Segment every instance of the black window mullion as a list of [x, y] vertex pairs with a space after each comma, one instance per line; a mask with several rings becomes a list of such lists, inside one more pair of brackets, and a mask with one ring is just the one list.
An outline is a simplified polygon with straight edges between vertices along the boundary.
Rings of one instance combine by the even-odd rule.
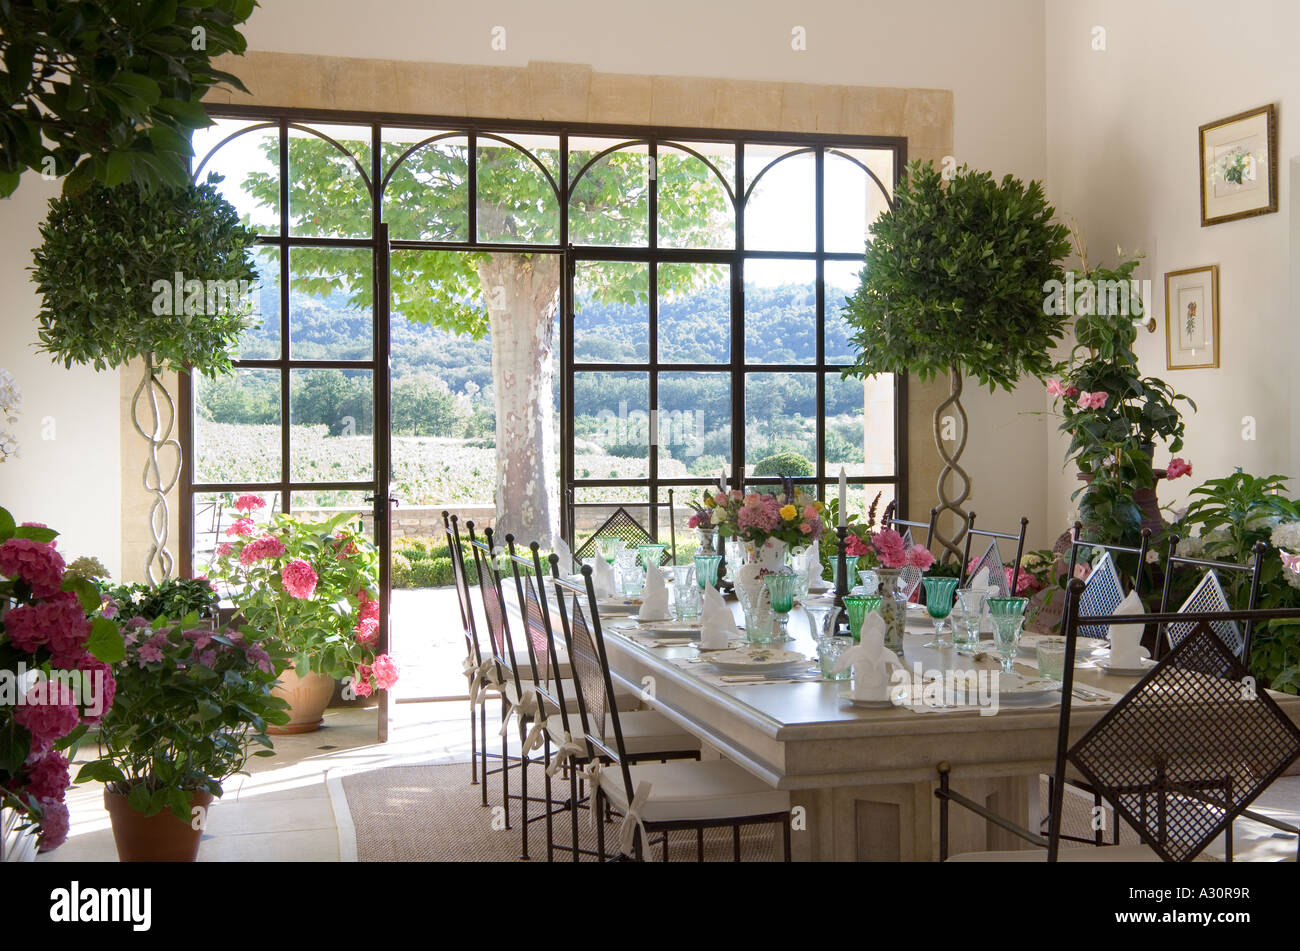
[[467, 198], [468, 232], [470, 241], [476, 243], [478, 239], [477, 226], [477, 135], [471, 131], [467, 137], [468, 163], [468, 179]]
[[279, 159], [280, 180], [279, 191], [281, 208], [279, 241], [280, 255], [280, 318], [281, 328], [280, 373], [281, 409], [281, 478], [280, 482], [281, 512], [288, 514], [290, 510], [291, 446], [291, 376], [288, 366], [290, 355], [290, 249], [287, 241], [290, 229], [289, 198], [290, 191], [288, 118], [282, 118], [279, 127], [280, 152]]
[[650, 369], [648, 381], [648, 405], [650, 412], [650, 439], [648, 449], [648, 480], [650, 531], [653, 538], [658, 541], [658, 472], [660, 429], [658, 397], [658, 375], [659, 357], [658, 334], [658, 305], [659, 297], [658, 264], [655, 252], [658, 248], [658, 140], [652, 136], [647, 143], [650, 176], [648, 194], [648, 245], [651, 253], [648, 265], [648, 322]]
[[745, 193], [744, 142], [738, 139], [735, 147], [736, 189], [737, 196], [735, 226], [737, 261], [731, 272], [731, 439], [732, 459], [730, 486], [742, 484], [745, 464], [744, 449], [745, 389], [744, 353], [745, 344], [743, 282], [745, 254], [745, 207], [743, 197]]
[[826, 428], [825, 417], [826, 405], [825, 396], [826, 374], [824, 370], [825, 362], [825, 234], [824, 204], [825, 188], [825, 148], [820, 146], [815, 150], [815, 250], [817, 254], [815, 265], [815, 298], [817, 338], [815, 344], [815, 362], [819, 370], [815, 378], [815, 406], [816, 472], [823, 480], [826, 475]]

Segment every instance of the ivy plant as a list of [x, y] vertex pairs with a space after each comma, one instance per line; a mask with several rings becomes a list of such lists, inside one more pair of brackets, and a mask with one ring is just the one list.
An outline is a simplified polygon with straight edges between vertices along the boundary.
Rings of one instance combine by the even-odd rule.
[[249, 0], [0, 0], [0, 91], [6, 103], [0, 114], [0, 198], [13, 193], [25, 168], [64, 179], [64, 193], [76, 193], [96, 182], [110, 186], [129, 181], [147, 187], [186, 184], [191, 132], [212, 124], [200, 102], [208, 89], [222, 84], [248, 92], [237, 77], [212, 67], [211, 59], [226, 53], [243, 54], [247, 44], [238, 29], [258, 4]]
[[217, 193], [212, 175], [207, 183], [147, 190], [131, 182], [112, 188], [99, 186], [53, 199], [40, 232], [44, 243], [34, 251], [33, 279], [44, 302], [38, 317], [39, 348], [66, 365], [87, 364], [98, 370], [115, 368], [151, 353], [154, 365], [212, 375], [230, 370], [230, 351], [245, 328], [255, 270], [250, 249], [256, 237], [240, 223], [237, 211]]

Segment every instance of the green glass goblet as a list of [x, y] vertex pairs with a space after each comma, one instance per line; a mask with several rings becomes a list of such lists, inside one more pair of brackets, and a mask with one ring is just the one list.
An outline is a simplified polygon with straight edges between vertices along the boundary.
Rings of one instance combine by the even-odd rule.
[[638, 546], [638, 550], [643, 567], [648, 570], [652, 563], [655, 567], [659, 567], [662, 563], [663, 554], [667, 549], [667, 545], [657, 544], [647, 544]]
[[615, 563], [617, 553], [625, 548], [627, 543], [624, 539], [613, 537], [601, 537], [597, 539], [597, 544], [600, 555], [611, 565]]
[[774, 617], [773, 640], [789, 640], [787, 629], [788, 616], [793, 607], [797, 578], [794, 572], [780, 572], [764, 575], [764, 581], [768, 589], [770, 602]]
[[[859, 556], [854, 556], [846, 555], [845, 559], [847, 580], [845, 590], [850, 591], [856, 586], [856, 568]], [[838, 587], [838, 576], [839, 566], [838, 555], [832, 558], [833, 583]]]
[[1014, 662], [1018, 652], [1020, 635], [1026, 619], [1022, 616], [1010, 615], [993, 615], [994, 643], [1001, 661], [1001, 669], [1004, 674], [1012, 674], [1014, 669]]
[[960, 579], [955, 577], [925, 577], [921, 579], [925, 590], [927, 611], [934, 623], [935, 631], [935, 639], [923, 646], [942, 649], [953, 647], [952, 638], [945, 640], [944, 632], [948, 628], [947, 620], [953, 608], [954, 594]]
[[878, 608], [881, 600], [878, 596], [847, 595], [843, 598], [850, 629], [854, 642], [860, 642], [861, 629], [867, 615], [873, 610]]
[[708, 584], [712, 584], [716, 589], [718, 582], [718, 572], [722, 559], [722, 555], [694, 555], [694, 561], [696, 572], [696, 579], [700, 587], [704, 588]]

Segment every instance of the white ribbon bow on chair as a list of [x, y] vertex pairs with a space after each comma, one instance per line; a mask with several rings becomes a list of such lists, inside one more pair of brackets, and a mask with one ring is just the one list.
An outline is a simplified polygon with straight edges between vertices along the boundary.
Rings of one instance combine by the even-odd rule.
[[556, 749], [551, 763], [546, 769], [546, 775], [553, 777], [574, 757], [582, 757], [588, 755], [585, 746], [573, 740], [572, 735], [565, 731], [562, 741]]
[[463, 663], [463, 671], [466, 677], [470, 679], [469, 694], [471, 703], [476, 704], [481, 702], [489, 689], [500, 687], [500, 682], [496, 672], [495, 662], [491, 657], [476, 666], [471, 658], [466, 657]]
[[594, 759], [588, 763], [583, 765], [580, 770], [581, 776], [588, 784], [588, 794], [590, 798], [589, 809], [589, 822], [594, 828], [598, 820], [597, 814], [598, 810], [596, 804], [597, 798], [596, 793], [599, 786], [600, 776], [603, 770], [603, 766], [599, 760]]
[[643, 781], [637, 785], [633, 798], [626, 811], [619, 832], [621, 851], [631, 858], [634, 854], [636, 830], [640, 830], [645, 848], [649, 848], [649, 837], [640, 814], [650, 797], [651, 783]]
[[523, 742], [522, 751], [524, 755], [541, 746], [544, 741], [545, 720], [538, 693], [533, 685], [523, 686], [522, 696], [517, 692], [514, 683], [506, 683], [504, 691], [507, 702], [507, 711], [503, 718], [499, 735], [503, 737], [508, 733], [510, 715], [514, 714], [520, 717], [531, 716], [532, 722], [530, 729]]

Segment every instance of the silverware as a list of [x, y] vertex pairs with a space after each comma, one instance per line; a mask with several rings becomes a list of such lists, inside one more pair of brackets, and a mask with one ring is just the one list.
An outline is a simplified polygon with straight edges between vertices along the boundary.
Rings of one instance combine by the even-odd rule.
[[1111, 699], [1107, 695], [1077, 687], [1071, 691], [1075, 696], [1084, 700], [1103, 701]]

